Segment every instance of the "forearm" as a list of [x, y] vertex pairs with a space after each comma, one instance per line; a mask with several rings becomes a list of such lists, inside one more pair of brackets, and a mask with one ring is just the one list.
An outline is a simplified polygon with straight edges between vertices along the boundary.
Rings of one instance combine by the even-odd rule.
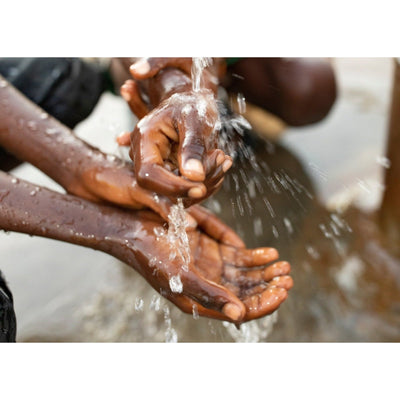
[[[136, 212], [126, 212], [119, 209], [93, 203], [71, 195], [61, 194], [13, 177], [0, 171], [0, 229], [17, 232], [54, 239], [104, 251], [117, 257], [137, 268], [136, 258], [137, 254], [132, 252], [134, 241], [131, 236], [142, 230], [142, 225]], [[125, 236], [130, 234], [129, 246]]]
[[106, 164], [108, 159], [100, 151], [76, 137], [72, 131], [54, 118], [50, 116], [28, 99], [11, 85], [3, 83], [1, 79], [0, 96], [1, 105], [0, 110], [0, 145], [20, 160], [27, 161], [38, 168], [65, 188], [72, 192], [79, 192], [82, 171], [89, 169], [91, 165], [101, 160]]

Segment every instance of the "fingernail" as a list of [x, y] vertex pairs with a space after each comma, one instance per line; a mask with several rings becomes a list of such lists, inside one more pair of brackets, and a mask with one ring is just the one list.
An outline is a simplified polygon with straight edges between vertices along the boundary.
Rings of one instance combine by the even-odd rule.
[[242, 318], [242, 311], [240, 307], [236, 304], [232, 303], [228, 303], [226, 304], [225, 304], [222, 310], [223, 313], [232, 320], [236, 321]]
[[146, 59], [142, 59], [138, 61], [130, 67], [131, 70], [139, 74], [145, 74], [149, 72], [150, 70], [150, 65]]
[[184, 164], [183, 169], [188, 172], [192, 172], [200, 174], [204, 174], [204, 169], [203, 165], [200, 160], [196, 159], [188, 159]]
[[222, 165], [223, 172], [226, 172], [232, 165], [232, 160], [228, 159], [227, 160], [226, 159]]
[[195, 198], [199, 198], [201, 197], [205, 194], [203, 188], [201, 187], [192, 187], [188, 192], [189, 197]]

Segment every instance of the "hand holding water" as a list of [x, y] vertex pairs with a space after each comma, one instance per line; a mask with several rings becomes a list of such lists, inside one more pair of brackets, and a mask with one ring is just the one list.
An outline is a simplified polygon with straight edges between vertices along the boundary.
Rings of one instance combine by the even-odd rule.
[[161, 222], [155, 214], [141, 210], [140, 215], [143, 232], [142, 248], [148, 247], [151, 252], [145, 251], [149, 258], [142, 261], [142, 274], [154, 288], [183, 311], [187, 313], [233, 322], [239, 325], [244, 322], [265, 316], [275, 311], [288, 296], [288, 291], [293, 285], [292, 278], [288, 275], [290, 271], [290, 265], [284, 261], [278, 261], [278, 252], [273, 248], [266, 248], [248, 249], [244, 247], [240, 248], [219, 243], [200, 230], [194, 230], [189, 233], [190, 259], [186, 269], [182, 267], [182, 261], [178, 255], [171, 258], [171, 248], [166, 230], [162, 228]]
[[[224, 175], [232, 164], [232, 159], [216, 146], [220, 125], [215, 95], [209, 85], [196, 89], [188, 76], [176, 68], [158, 69], [170, 64], [158, 60], [150, 63], [146, 74], [131, 73], [135, 77], [143, 77], [144, 81], [128, 80], [121, 88], [121, 93], [140, 120], [131, 134], [122, 135], [118, 140], [121, 145], [131, 145], [131, 155], [135, 165], [135, 173], [139, 184], [145, 188], [173, 198], [182, 197], [186, 206], [202, 200], [215, 192], [222, 183]], [[182, 69], [187, 69], [189, 61], [185, 58]], [[143, 91], [148, 97], [147, 104], [143, 99]], [[146, 76], [153, 76], [146, 82]], [[151, 109], [151, 104], [156, 104], [155, 108]], [[130, 70], [135, 71], [134, 64]], [[138, 61], [139, 66], [144, 61]]]

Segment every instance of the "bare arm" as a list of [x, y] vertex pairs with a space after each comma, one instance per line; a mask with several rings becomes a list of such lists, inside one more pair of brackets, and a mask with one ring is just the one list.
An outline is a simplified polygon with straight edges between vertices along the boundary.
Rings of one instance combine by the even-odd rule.
[[[277, 309], [287, 296], [287, 292], [292, 286], [292, 281], [288, 274], [291, 268], [287, 262], [277, 262], [278, 252], [272, 248], [248, 249], [222, 245], [198, 230], [191, 232], [190, 236], [191, 250], [190, 262], [186, 271], [182, 270], [180, 257], [170, 260], [170, 245], [165, 235], [160, 236], [156, 234], [156, 230], [162, 230], [163, 222], [157, 215], [149, 211], [126, 211], [94, 203], [69, 195], [65, 195], [38, 187], [0, 172], [0, 228], [8, 230], [51, 238], [84, 246], [109, 253], [137, 270], [154, 288], [184, 311], [190, 314], [195, 306], [200, 315], [239, 323], [266, 315]], [[170, 278], [179, 274], [183, 289], [177, 291], [170, 288]], [[274, 263], [266, 267], [261, 267], [270, 262]]]

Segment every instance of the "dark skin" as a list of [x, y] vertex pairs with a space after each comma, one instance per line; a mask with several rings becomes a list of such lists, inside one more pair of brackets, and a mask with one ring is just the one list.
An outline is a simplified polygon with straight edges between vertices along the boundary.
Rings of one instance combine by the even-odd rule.
[[[169, 198], [155, 200], [154, 194], [139, 187], [136, 183], [132, 168], [116, 158], [111, 158], [77, 138], [69, 129], [47, 115], [10, 85], [6, 85], [1, 81], [0, 96], [3, 106], [0, 110], [0, 144], [19, 158], [33, 164], [58, 182], [70, 193], [77, 194], [80, 198], [52, 192], [42, 188], [33, 197], [29, 194], [37, 187], [26, 182], [14, 183], [11, 176], [2, 173], [0, 181], [1, 208], [0, 227], [4, 229], [52, 238], [94, 248], [111, 254], [130, 265], [143, 275], [154, 288], [184, 311], [190, 313], [195, 305], [200, 315], [239, 323], [271, 313], [283, 302], [293, 282], [288, 275], [290, 268], [288, 263], [279, 262], [267, 267], [261, 266], [278, 260], [276, 249], [266, 248], [248, 250], [235, 233], [210, 213], [197, 205], [191, 207], [190, 212], [197, 220], [197, 228], [188, 232], [192, 255], [188, 271], [181, 271], [181, 260], [169, 261], [170, 245], [166, 240], [155, 235], [154, 228], [161, 228], [164, 223], [160, 216], [149, 211], [143, 212], [126, 211], [93, 203], [104, 201], [131, 208], [151, 207], [165, 214], [171, 204]], [[179, 272], [183, 287], [183, 293], [174, 293], [169, 286], [169, 278]], [[163, 262], [158, 266], [151, 262], [154, 257]]]
[[[336, 95], [336, 84], [332, 68], [326, 60], [312, 59], [251, 58], [241, 60], [228, 68], [222, 59], [214, 59], [212, 65], [204, 69], [201, 91], [196, 93], [191, 86], [192, 58], [147, 58], [138, 60], [130, 59], [118, 59], [121, 70], [129, 70], [132, 78], [125, 81], [121, 88], [121, 93], [132, 110], [140, 120], [131, 134], [127, 133], [119, 137], [119, 145], [130, 145], [130, 155], [135, 165], [135, 174], [141, 186], [173, 198], [183, 196], [186, 206], [209, 196], [219, 189], [223, 181], [223, 174], [232, 166], [232, 159], [217, 148], [217, 114], [215, 100], [218, 85], [221, 81], [230, 93], [240, 93], [251, 102], [272, 112], [291, 125], [299, 126], [317, 122], [326, 116], [335, 101]], [[199, 110], [206, 107], [207, 111], [201, 117]]]
[[[331, 109], [336, 99], [337, 91], [335, 75], [331, 64], [326, 59], [316, 58], [243, 58], [231, 65], [227, 66], [223, 59], [214, 59], [213, 73], [223, 87], [231, 94], [241, 93], [247, 101], [272, 113], [279, 117], [287, 124], [291, 126], [302, 126], [318, 122], [325, 118]], [[134, 79], [138, 81], [146, 80], [155, 77], [158, 72], [167, 67], [173, 67], [179, 69], [190, 77], [192, 65], [192, 58], [150, 58], [141, 59], [131, 66], [130, 71]], [[132, 59], [123, 59], [119, 61], [126, 70], [134, 60]]]
[[[287, 291], [294, 285], [289, 275], [290, 267], [287, 262], [277, 262], [278, 252], [272, 248], [246, 249], [225, 245], [213, 239], [199, 229], [189, 232], [191, 255], [187, 271], [182, 270], [180, 257], [169, 260], [170, 245], [165, 235], [159, 236], [154, 232], [163, 228], [164, 222], [158, 215], [150, 211], [128, 211], [94, 203], [74, 196], [57, 193], [21, 180], [16, 180], [6, 173], [0, 172], [0, 225], [3, 229], [60, 240], [88, 247], [108, 253], [134, 268], [150, 283], [153, 288], [185, 312], [192, 313], [195, 308], [199, 315], [233, 322], [237, 324], [264, 316], [276, 310], [287, 297]], [[179, 274], [182, 282], [182, 292], [178, 293], [172, 291], [169, 285], [170, 278]], [[29, 194], [33, 191], [37, 192], [34, 197]]]
[[[138, 209], [146, 207], [150, 208], [167, 220], [173, 203], [166, 197], [144, 189], [137, 184], [131, 165], [113, 156], [108, 156], [97, 149], [78, 138], [72, 131], [50, 116], [43, 117], [45, 113], [9, 84], [1, 89], [1, 99], [7, 106], [0, 108], [0, 145], [19, 159], [27, 161], [38, 168], [65, 188], [67, 192], [95, 202], [105, 202], [128, 208]], [[197, 204], [190, 208], [188, 216], [188, 224], [192, 229], [198, 224], [213, 237], [224, 242], [238, 246], [244, 246], [243, 242], [234, 232], [208, 211]]]
[[242, 93], [247, 101], [267, 110], [279, 117], [290, 126], [302, 126], [311, 124], [321, 121], [330, 111], [335, 101], [337, 93], [336, 82], [333, 68], [327, 60], [315, 58], [247, 58], [240, 60], [229, 67], [223, 84], [230, 93]]
[[[150, 125], [142, 132], [136, 129], [137, 143], [147, 142], [143, 153], [131, 151], [132, 158], [138, 159], [136, 173], [141, 185], [165, 194], [156, 201], [153, 193], [139, 186], [130, 168], [119, 160], [107, 158], [104, 154], [80, 141], [51, 118], [37, 119], [40, 110], [33, 110], [31, 106], [2, 85], [1, 97], [3, 101], [0, 136], [2, 146], [20, 159], [31, 162], [61, 184], [69, 192], [97, 202], [108, 202], [131, 208], [151, 207], [165, 218], [174, 199], [182, 196], [188, 205], [201, 200], [213, 193], [222, 183], [223, 174], [230, 168], [231, 159], [216, 148], [215, 134], [217, 127], [213, 105], [216, 87], [215, 76], [222, 77], [220, 63], [216, 71], [206, 70], [205, 93], [199, 94], [206, 98], [206, 123], [199, 127], [200, 118], [193, 112], [187, 114], [191, 124], [182, 120], [183, 108], [176, 114], [179, 104], [166, 101], [175, 94], [190, 93], [190, 59], [149, 59], [154, 61], [144, 63], [145, 68], [131, 68], [133, 79], [120, 91], [139, 118], [149, 115]], [[276, 263], [273, 267], [257, 268], [261, 264], [273, 261], [277, 254], [267, 250], [247, 250], [237, 235], [217, 219], [198, 206], [192, 206], [190, 212], [197, 215], [198, 229], [190, 233], [192, 248], [196, 242], [195, 262], [181, 278], [184, 288], [183, 294], [172, 293], [167, 284], [171, 273], [176, 273], [176, 266], [166, 270], [153, 270], [149, 277], [150, 264], [139, 251], [137, 258], [128, 260], [120, 244], [104, 248], [106, 239], [90, 240], [90, 246], [113, 254], [136, 268], [159, 291], [186, 312], [191, 312], [195, 300], [199, 314], [232, 321], [238, 323], [265, 315], [275, 310], [283, 300], [292, 284], [287, 263]], [[54, 225], [40, 228], [37, 222], [22, 229], [14, 219], [18, 213], [37, 202], [20, 191], [13, 199], [14, 186], [2, 190], [2, 199], [14, 200], [9, 205], [14, 221], [1, 221], [5, 229], [12, 229], [87, 245], [84, 238], [65, 232], [62, 219], [54, 233]], [[149, 227], [146, 237], [151, 237], [151, 228], [161, 223], [156, 214], [135, 212], [138, 219], [145, 218], [141, 227]], [[50, 205], [58, 204], [56, 197], [61, 195], [51, 193], [51, 202], [43, 198], [46, 212], [42, 217], [47, 220]], [[165, 251], [161, 257], [166, 261], [169, 250], [150, 243], [151, 254]], [[141, 174], [142, 167], [155, 162], [159, 166]], [[277, 116], [283, 110], [293, 108], [293, 101], [288, 101], [286, 107], [276, 108]], [[169, 178], [171, 184], [160, 186], [160, 174]], [[236, 87], [253, 102], [247, 87]], [[96, 224], [89, 236], [97, 237], [100, 227]], [[172, 112], [156, 110], [166, 105], [171, 106]], [[199, 99], [194, 96], [193, 110], [199, 105]], [[52, 138], [42, 136], [46, 131], [56, 135]], [[158, 151], [155, 157], [146, 158], [154, 150]], [[241, 271], [242, 266], [251, 267], [251, 271]], [[71, 197], [64, 195], [63, 201], [69, 202]], [[152, 143], [154, 139], [159, 142], [156, 149]], [[208, 131], [203, 128], [208, 124], [213, 128]], [[69, 217], [72, 212], [69, 207], [65, 212]], [[281, 104], [294, 97], [286, 96]], [[88, 217], [76, 214], [81, 221]], [[193, 135], [187, 135], [188, 130], [194, 131]], [[304, 117], [300, 124], [310, 120]], [[89, 202], [90, 206], [103, 207]], [[276, 287], [280, 290], [281, 296], [276, 293]], [[113, 208], [113, 213], [123, 212]], [[184, 146], [186, 138], [190, 146]], [[115, 222], [119, 218], [111, 214]], [[33, 214], [41, 215], [36, 209]], [[188, 159], [198, 161], [187, 163]], [[324, 112], [319, 111], [319, 119]], [[107, 228], [113, 225], [108, 221]]]
[[[216, 103], [217, 75], [215, 68], [211, 68], [204, 73], [204, 86], [198, 91], [192, 89], [192, 78], [178, 68], [158, 64], [160, 71], [149, 79], [138, 80], [130, 79], [121, 86], [121, 94], [127, 101], [131, 109], [140, 119], [131, 135], [125, 134], [118, 139], [121, 145], [131, 145], [130, 154], [135, 166], [135, 174], [140, 185], [146, 189], [155, 191], [171, 198], [182, 197], [186, 206], [204, 199], [214, 193], [222, 184], [224, 175], [232, 164], [232, 159], [217, 147], [217, 138], [220, 125]], [[180, 67], [189, 63], [189, 59], [180, 59], [182, 63], [176, 62]]]

